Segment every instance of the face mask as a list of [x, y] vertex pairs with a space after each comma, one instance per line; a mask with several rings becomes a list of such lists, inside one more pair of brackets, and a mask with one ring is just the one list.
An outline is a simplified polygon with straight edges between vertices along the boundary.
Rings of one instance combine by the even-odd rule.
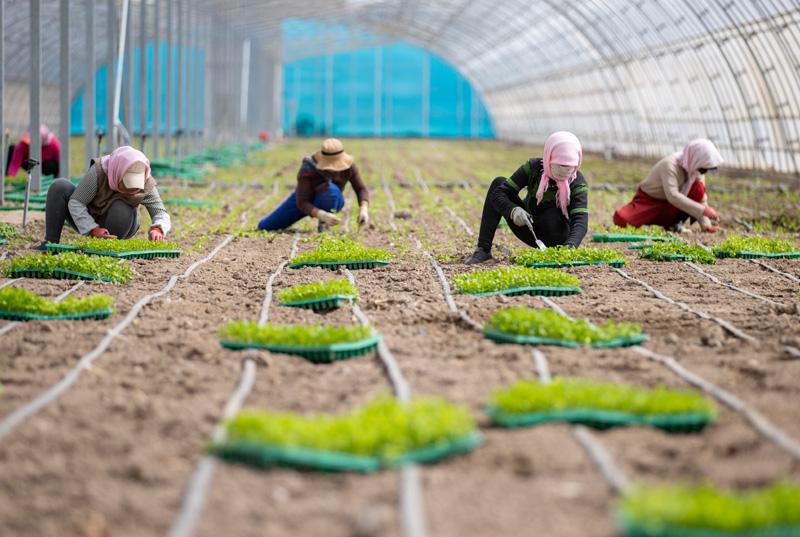
[[698, 172], [702, 175], [706, 174], [706, 173], [715, 171], [719, 168], [716, 167], [714, 168], [698, 168]]
[[554, 179], [559, 180], [564, 180], [569, 178], [573, 173], [575, 169], [573, 166], [569, 166], [556, 164], [551, 164], [551, 175]]

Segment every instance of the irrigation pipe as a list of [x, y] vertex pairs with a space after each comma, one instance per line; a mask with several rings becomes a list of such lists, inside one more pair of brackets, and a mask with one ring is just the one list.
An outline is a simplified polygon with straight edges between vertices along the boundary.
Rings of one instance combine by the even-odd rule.
[[780, 275], [785, 278], [795, 283], [800, 283], [800, 278], [792, 274], [782, 271], [767, 264], [761, 261], [753, 259], [751, 262], [761, 267]]
[[[417, 184], [421, 186], [424, 192], [431, 197], [431, 199], [441, 204], [441, 197], [432, 193], [427, 183], [420, 173], [419, 169], [415, 170]], [[445, 206], [444, 209], [447, 214], [452, 218], [464, 229], [468, 236], [473, 237], [474, 233], [467, 223], [449, 207]]]
[[694, 270], [707, 278], [717, 284], [755, 299], [765, 302], [772, 305], [781, 306], [781, 304], [768, 298], [746, 290], [722, 281], [714, 275], [707, 272], [697, 265], [691, 262], [685, 263]]
[[131, 308], [126, 316], [110, 330], [94, 349], [81, 357], [76, 365], [68, 371], [62, 379], [30, 402], [19, 408], [0, 421], [0, 440], [22, 422], [35, 414], [66, 392], [78, 379], [84, 369], [86, 369], [108, 349], [115, 338], [121, 334], [132, 322], [149, 302], [168, 293], [175, 287], [179, 280], [188, 278], [196, 268], [212, 259], [226, 246], [233, 240], [233, 236], [229, 235], [205, 257], [193, 263], [182, 274], [171, 276], [165, 286], [159, 291], [144, 296]]
[[2, 289], [24, 279], [25, 278], [15, 278], [1, 284], [0, 285], [0, 289]]
[[390, 189], [385, 181], [382, 184], [382, 188], [387, 198], [387, 202], [389, 210], [389, 224], [390, 228], [394, 231], [398, 230], [397, 226], [395, 223], [395, 216], [396, 208], [395, 201]]
[[[63, 300], [73, 292], [85, 284], [85, 280], [81, 280], [75, 284], [70, 288], [63, 293], [56, 297], [54, 300], [55, 303], [61, 302]], [[0, 328], [0, 335], [4, 335], [23, 323], [21, 321], [13, 321]]]

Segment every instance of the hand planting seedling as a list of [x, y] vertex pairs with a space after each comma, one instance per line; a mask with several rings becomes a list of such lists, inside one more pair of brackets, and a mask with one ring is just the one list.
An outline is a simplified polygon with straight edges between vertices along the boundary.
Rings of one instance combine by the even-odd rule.
[[328, 309], [339, 307], [342, 303], [356, 301], [359, 297], [358, 289], [346, 279], [340, 279], [293, 286], [278, 292], [277, 296], [280, 301], [281, 305], [314, 309]]
[[520, 381], [507, 388], [495, 390], [490, 399], [488, 413], [496, 424], [510, 427], [530, 425], [556, 421], [580, 423], [600, 428], [622, 425], [648, 425], [675, 432], [698, 431], [716, 418], [716, 408], [712, 402], [695, 391], [669, 389], [664, 387], [650, 389], [611, 383], [571, 378], [556, 378], [552, 382]]
[[525, 248], [516, 250], [513, 255], [514, 262], [521, 265], [537, 267], [548, 267], [571, 266], [598, 264], [608, 264], [621, 267], [627, 263], [624, 257], [618, 252], [609, 248], [574, 248], [562, 246], [556, 246], [543, 251], [532, 248]]
[[519, 266], [505, 266], [491, 270], [479, 271], [457, 275], [454, 279], [454, 283], [459, 292], [482, 296], [497, 294], [518, 295], [524, 294], [541, 295], [562, 295], [580, 293], [580, 280], [575, 276], [555, 269], [545, 268], [538, 269]]
[[623, 534], [630, 537], [694, 537], [795, 537], [800, 534], [800, 486], [789, 482], [780, 482], [764, 488], [742, 492], [721, 490], [711, 485], [691, 486], [674, 485], [634, 487], [620, 500], [617, 511], [617, 520]]
[[125, 261], [121, 260], [92, 256], [71, 252], [66, 252], [59, 255], [36, 254], [15, 258], [3, 264], [3, 270], [6, 275], [12, 277], [22, 277], [68, 279], [93, 279], [107, 281], [120, 284], [126, 283], [133, 275], [133, 271]]
[[375, 471], [382, 467], [410, 462], [431, 462], [454, 454], [472, 451], [481, 441], [473, 419], [468, 410], [437, 398], [416, 398], [406, 405], [388, 396], [380, 396], [367, 404], [344, 415], [305, 415], [247, 410], [241, 412], [226, 424], [228, 438], [226, 442], [211, 447], [211, 451], [223, 458], [264, 467], [285, 466], [331, 471]]
[[593, 242], [635, 242], [652, 240], [653, 241], [671, 241], [676, 240], [676, 237], [659, 226], [645, 226], [637, 228], [632, 226], [623, 227], [612, 227], [603, 231], [594, 233], [593, 238]]
[[140, 239], [120, 239], [114, 240], [89, 237], [82, 237], [65, 244], [57, 244], [47, 243], [48, 251], [65, 251], [78, 250], [88, 254], [99, 255], [104, 255], [112, 257], [131, 258], [178, 257], [181, 253], [177, 243], [165, 241], [155, 241]]
[[739, 257], [746, 258], [769, 257], [784, 257], [791, 258], [800, 257], [800, 252], [797, 248], [791, 241], [774, 239], [757, 236], [744, 236], [736, 234], [731, 234], [726, 240], [718, 244], [713, 248], [713, 252], [719, 257]]
[[0, 290], [0, 318], [20, 321], [36, 319], [74, 319], [91, 318], [100, 319], [108, 317], [112, 312], [113, 299], [109, 296], [104, 294], [98, 294], [83, 298], [68, 297], [60, 302], [54, 302], [35, 293], [19, 288], [7, 287]]
[[536, 310], [525, 307], [513, 307], [502, 309], [493, 314], [482, 330], [487, 338], [503, 343], [532, 344], [544, 344], [574, 347], [586, 345], [598, 348], [633, 345], [643, 342], [646, 338], [638, 324], [626, 323], [616, 324], [609, 320], [605, 325], [596, 326], [584, 320], [571, 320], [549, 310]]
[[392, 257], [390, 253], [380, 249], [366, 247], [346, 237], [324, 236], [315, 249], [310, 252], [293, 257], [290, 268], [299, 268], [305, 266], [320, 266], [334, 268], [345, 266], [352, 269], [357, 268], [370, 268], [388, 264]]
[[712, 252], [702, 246], [678, 241], [656, 243], [640, 252], [640, 258], [658, 261], [688, 261], [706, 264], [713, 264], [717, 261]]

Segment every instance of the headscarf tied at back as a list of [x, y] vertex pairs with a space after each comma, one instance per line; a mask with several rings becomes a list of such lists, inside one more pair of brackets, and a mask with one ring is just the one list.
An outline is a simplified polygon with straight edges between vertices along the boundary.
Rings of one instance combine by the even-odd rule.
[[132, 164], [139, 162], [144, 163], [145, 167], [145, 184], [152, 181], [150, 173], [150, 163], [148, 158], [140, 151], [129, 146], [121, 146], [113, 151], [110, 155], [102, 157], [100, 163], [108, 178], [109, 186], [113, 191], [119, 192], [123, 177]]
[[679, 161], [681, 166], [687, 173], [687, 180], [680, 190], [682, 194], [687, 195], [696, 180], [703, 180], [703, 176], [699, 171], [700, 168], [709, 169], [718, 167], [724, 161], [718, 150], [710, 140], [702, 138], [690, 141], [679, 155]]
[[[568, 209], [571, 193], [570, 184], [576, 177], [582, 161], [582, 147], [577, 137], [572, 133], [565, 131], [559, 131], [550, 135], [545, 143], [543, 157], [543, 173], [536, 194], [537, 205], [542, 201], [544, 193], [548, 187], [550, 178], [556, 181], [558, 189], [556, 204], [561, 209], [564, 216], [568, 218]], [[574, 171], [569, 177], [561, 180], [551, 177], [551, 164], [555, 164], [574, 167]]]

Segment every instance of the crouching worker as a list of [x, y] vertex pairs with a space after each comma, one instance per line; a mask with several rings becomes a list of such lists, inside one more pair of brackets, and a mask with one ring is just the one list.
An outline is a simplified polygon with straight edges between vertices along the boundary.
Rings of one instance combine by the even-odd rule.
[[[588, 223], [588, 184], [579, 170], [582, 160], [582, 147], [577, 137], [572, 133], [562, 131], [552, 134], [545, 142], [543, 158], [530, 158], [509, 178], [498, 177], [492, 182], [484, 203], [477, 248], [465, 264], [476, 264], [492, 259], [491, 248], [496, 230], [501, 218], [505, 218], [509, 227], [516, 237], [530, 246], [536, 247], [536, 238], [547, 246], [564, 245], [578, 247], [586, 234]], [[523, 202], [519, 195], [520, 191], [527, 188], [527, 194]]]
[[328, 226], [341, 224], [341, 219], [334, 214], [342, 209], [345, 203], [343, 192], [349, 181], [357, 196], [360, 208], [358, 220], [359, 227], [369, 225], [368, 203], [370, 198], [367, 189], [361, 178], [352, 156], [346, 153], [340, 140], [331, 138], [324, 141], [320, 150], [313, 155], [304, 157], [297, 176], [297, 186], [294, 192], [274, 211], [259, 222], [258, 230], [272, 231], [285, 229], [306, 216], [319, 219], [319, 231], [325, 231]]
[[[41, 171], [42, 175], [58, 176], [60, 171], [59, 167], [60, 163], [60, 142], [56, 135], [52, 133], [46, 125], [42, 124], [40, 128], [41, 154]], [[30, 133], [26, 131], [21, 137], [17, 144], [9, 146], [8, 151], [8, 155], [5, 173], [10, 177], [16, 177], [24, 162], [30, 155]]]
[[638, 185], [637, 191], [632, 201], [615, 212], [613, 220], [616, 225], [622, 227], [629, 226], [657, 225], [675, 231], [683, 231], [686, 219], [691, 217], [692, 221], [698, 221], [703, 231], [714, 232], [720, 228], [711, 221], [718, 221], [718, 214], [708, 203], [705, 186], [705, 173], [716, 170], [723, 161], [719, 152], [712, 142], [706, 139], [696, 139], [688, 144], [682, 151], [665, 157], [654, 166], [646, 179]]
[[130, 238], [139, 230], [138, 207], [144, 204], [152, 221], [147, 238], [156, 241], [164, 240], [171, 227], [171, 220], [157, 189], [155, 180], [150, 174], [150, 162], [143, 153], [129, 146], [124, 146], [116, 149], [109, 155], [93, 160], [89, 170], [77, 186], [65, 179], [57, 179], [50, 186], [47, 194], [45, 217], [46, 230], [45, 241], [38, 249], [45, 249], [46, 242], [59, 243], [65, 222], [82, 234], [97, 238], [124, 239]]

